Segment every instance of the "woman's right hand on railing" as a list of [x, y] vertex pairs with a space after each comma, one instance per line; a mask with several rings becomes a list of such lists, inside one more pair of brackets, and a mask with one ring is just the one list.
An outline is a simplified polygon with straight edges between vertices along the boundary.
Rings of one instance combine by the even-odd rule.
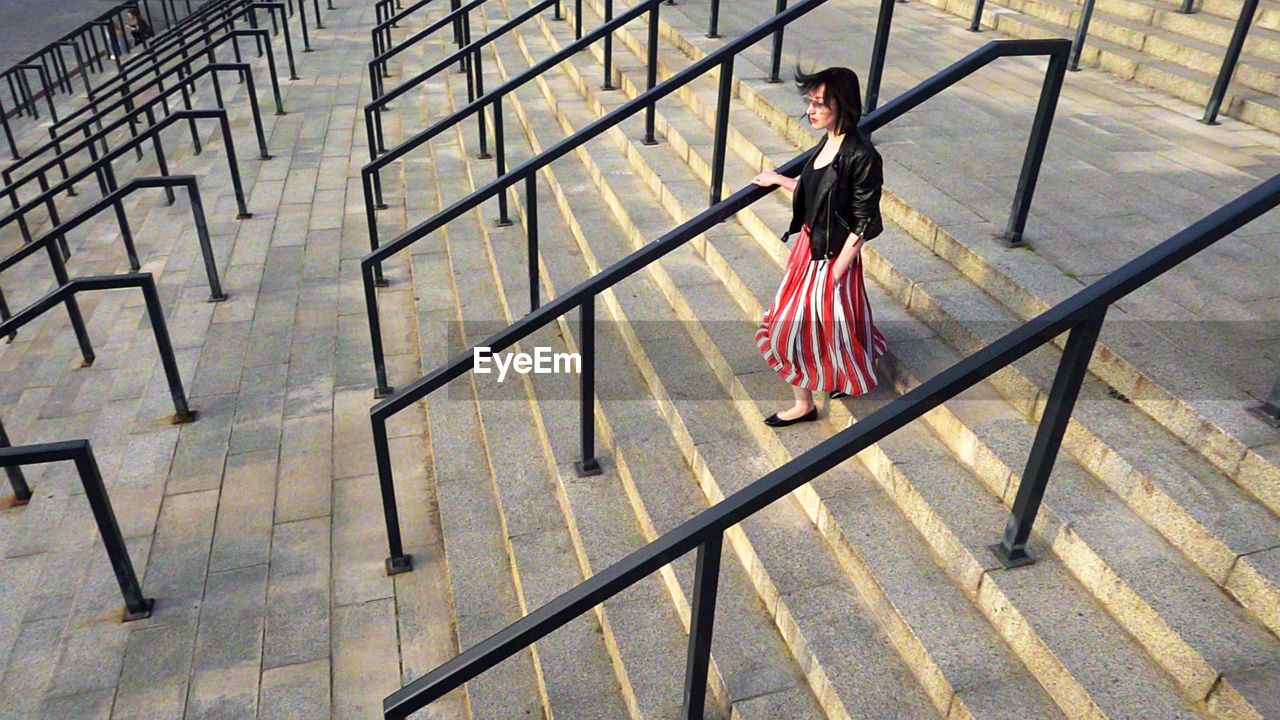
[[764, 171], [753, 177], [751, 182], [756, 185], [764, 187], [779, 186], [789, 191], [794, 191], [798, 183], [797, 179], [788, 177], [774, 171]]

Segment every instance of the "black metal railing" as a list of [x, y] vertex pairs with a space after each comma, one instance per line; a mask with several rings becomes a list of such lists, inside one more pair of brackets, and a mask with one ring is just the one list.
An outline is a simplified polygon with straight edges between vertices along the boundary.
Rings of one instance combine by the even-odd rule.
[[[509, 347], [560, 316], [578, 309], [581, 317], [584, 348], [589, 345], [595, 297], [771, 192], [752, 185], [721, 201], [713, 194], [710, 208], [542, 307], [536, 307], [537, 265], [536, 172], [635, 112], [663, 93], [670, 93], [704, 70], [696, 63], [653, 90], [622, 106], [447, 209], [428, 222], [363, 258], [362, 265], [375, 365], [383, 363], [372, 266], [515, 183], [523, 182], [526, 188], [529, 280], [535, 309], [518, 322], [480, 343], [496, 352]], [[1010, 217], [1010, 227], [1022, 233], [1065, 71], [1069, 41], [1058, 39], [1045, 40], [1012, 40], [989, 43], [863, 118], [859, 128], [869, 134], [995, 60], [1003, 57], [1048, 56], [1049, 62]], [[371, 423], [389, 544], [388, 572], [401, 572], [411, 568], [411, 558], [403, 553], [386, 428], [387, 419], [473, 368], [473, 357], [470, 351], [381, 401], [370, 411]], [[594, 353], [582, 354], [582, 383], [580, 404], [581, 468], [584, 473], [598, 469], [594, 451]], [[788, 21], [822, 4], [823, 0], [807, 0], [766, 23], [716, 52], [737, 52], [774, 29], [771, 23]], [[784, 165], [779, 171], [795, 176], [811, 150]], [[733, 55], [709, 56], [701, 62], [707, 67], [724, 64]], [[377, 379], [385, 382], [385, 365]], [[726, 142], [722, 133], [716, 143]]]
[[15, 504], [25, 504], [32, 495], [19, 470], [20, 466], [69, 461], [74, 463], [125, 603], [122, 620], [126, 622], [150, 617], [154, 601], [144, 596], [117, 521], [97, 463], [88, 440], [77, 440], [16, 446], [11, 446], [0, 424], [0, 466], [5, 468], [15, 492]]
[[[557, 0], [541, 0], [508, 20], [497, 28], [474, 41], [470, 39], [469, 12], [488, 0], [473, 0], [450, 13], [369, 63], [369, 74], [373, 91], [373, 100], [364, 107], [371, 162], [381, 152], [386, 152], [383, 130], [382, 113], [390, 103], [457, 63], [468, 73], [467, 90], [469, 103], [484, 95], [482, 50], [554, 4]], [[461, 21], [460, 35], [462, 46], [457, 51], [401, 83], [389, 91], [385, 91], [382, 84], [381, 70], [393, 56], [433, 33]], [[484, 112], [478, 112], [477, 117], [480, 148], [478, 157], [488, 159], [486, 122]], [[382, 201], [378, 192], [378, 205]]]
[[[237, 218], [244, 219], [252, 216], [247, 207], [227, 111], [221, 108], [204, 110], [179, 110], [149, 126], [136, 137], [99, 156], [95, 147], [102, 133], [83, 140], [73, 151], [81, 145], [89, 147], [94, 161], [86, 167], [71, 172], [69, 177], [22, 204], [0, 219], [0, 228], [16, 221], [23, 228], [24, 238], [30, 242], [30, 233], [25, 220], [25, 214], [42, 205], [49, 209], [54, 197], [75, 183], [92, 174], [97, 178], [100, 190], [105, 197], [119, 188], [111, 163], [139, 144], [150, 140], [155, 144], [161, 175], [169, 175], [162, 148], [158, 145], [160, 133], [174, 124], [189, 119], [218, 121], [224, 143], [233, 190], [239, 212]], [[117, 217], [122, 226], [127, 223], [122, 204], [117, 202]], [[62, 223], [54, 208], [51, 219], [55, 228]], [[167, 193], [172, 202], [172, 189], [168, 188]]]
[[1045, 312], [882, 407], [602, 571], [384, 699], [384, 718], [402, 719], [688, 553], [697, 552], [684, 701], [686, 718], [701, 718], [719, 578], [718, 571], [724, 532], [781, 498], [1065, 333], [1068, 337], [1004, 533], [991, 550], [1006, 568], [1033, 562], [1025, 549], [1106, 312], [1113, 304], [1264, 213], [1280, 205], [1280, 179], [1277, 175]]
[[434, 0], [420, 0], [396, 13], [384, 16], [383, 3], [378, 3], [375, 7], [377, 14], [376, 24], [370, 31], [373, 54], [375, 58], [390, 49], [393, 41], [391, 30], [398, 27], [398, 23], [429, 6]]
[[[136, 273], [68, 278], [59, 254], [50, 246], [48, 254], [60, 284], [56, 289], [12, 315], [9, 319], [0, 322], [0, 336], [10, 335], [55, 307], [64, 306], [70, 315], [80, 316], [76, 296], [81, 292], [137, 288], [142, 294], [175, 411], [171, 419], [176, 423], [190, 422], [196, 418], [196, 413], [189, 407], [154, 279], [150, 273]], [[77, 339], [84, 366], [92, 365], [96, 358], [88, 334], [77, 332]]]
[[[371, 248], [378, 249], [380, 243], [375, 211], [385, 207], [382, 197], [381, 170], [473, 115], [482, 114], [492, 105], [496, 160], [496, 173], [500, 178], [506, 174], [505, 141], [503, 126], [502, 100], [507, 95], [571, 56], [610, 35], [615, 31], [643, 14], [649, 15], [647, 88], [651, 90], [656, 86], [659, 8], [663, 0], [643, 0], [628, 11], [588, 32], [553, 55], [541, 61], [487, 93], [475, 93], [474, 99], [464, 107], [426, 129], [413, 135], [362, 167], [361, 176]], [[645, 144], [654, 144], [655, 106], [646, 109], [645, 129]], [[508, 223], [505, 192], [498, 195], [500, 224]], [[374, 264], [372, 271], [379, 285], [383, 284], [381, 262]], [[484, 42], [482, 38], [471, 44]]]
[[[57, 268], [72, 255], [66, 240], [69, 233], [108, 208], [116, 209], [124, 251], [131, 271], [140, 271], [141, 264], [130, 227], [123, 214], [123, 199], [139, 190], [161, 188], [170, 193], [175, 189], [186, 189], [210, 292], [210, 302], [217, 302], [227, 299], [221, 285], [204, 208], [195, 175], [173, 175], [168, 176], [136, 178], [29, 243], [0, 259], [0, 274], [42, 250], [59, 255], [51, 260], [55, 269], [55, 278], [59, 284], [66, 282], [65, 274], [59, 276]], [[0, 289], [0, 321], [11, 317], [2, 289]], [[78, 337], [87, 335], [77, 314], [73, 314], [71, 322]]]
[[[267, 32], [263, 29], [239, 29], [201, 45], [190, 48], [194, 53], [161, 72], [157, 67], [154, 76], [133, 87], [124, 82], [118, 87], [119, 97], [106, 104], [97, 98], [75, 112], [76, 116], [88, 115], [71, 127], [65, 127], [68, 118], [50, 127], [50, 140], [0, 171], [5, 184], [4, 191], [13, 194], [17, 186], [30, 180], [37, 171], [28, 171], [27, 175], [15, 180], [16, 171], [50, 154], [59, 156], [59, 166], [65, 179], [67, 155], [61, 145], [77, 135], [88, 135], [94, 127], [102, 131], [102, 122], [112, 113], [120, 111], [129, 124], [131, 134], [136, 137], [141, 111], [150, 108], [163, 115], [171, 112], [169, 101], [176, 94], [181, 94], [184, 109], [192, 109], [191, 94], [197, 90], [195, 82], [206, 75], [210, 76], [217, 106], [224, 107], [219, 72], [233, 72], [248, 88], [249, 102], [261, 149], [265, 147], [265, 139], [251, 65], [242, 62], [222, 63], [216, 62], [216, 50], [226, 42], [235, 42], [238, 37], [263, 38]], [[268, 43], [266, 57], [277, 114], [283, 114], [283, 109], [273, 51]], [[194, 149], [197, 154], [202, 150], [193, 122], [191, 126]], [[173, 78], [175, 83], [165, 88], [165, 80]], [[149, 113], [152, 123], [155, 113]]]
[[[17, 67], [38, 65], [44, 68], [51, 83], [45, 88], [46, 92], [55, 93], [61, 91], [69, 94], [74, 91], [73, 82], [76, 73], [86, 65], [93, 64], [101, 72], [103, 68], [101, 56], [112, 52], [112, 39], [103, 25], [116, 22], [134, 3], [122, 3], [108, 9], [92, 19], [65, 33], [57, 39], [23, 58], [0, 74], [0, 77], [9, 78]], [[16, 108], [23, 109], [24, 104], [29, 107], [35, 98], [29, 92], [24, 96], [20, 90], [12, 95]], [[70, 66], [64, 53], [65, 48], [71, 48], [75, 54], [76, 66]], [[0, 115], [7, 114], [0, 103]], [[17, 89], [14, 84], [10, 84], [11, 91]], [[86, 75], [81, 74], [82, 82]]]

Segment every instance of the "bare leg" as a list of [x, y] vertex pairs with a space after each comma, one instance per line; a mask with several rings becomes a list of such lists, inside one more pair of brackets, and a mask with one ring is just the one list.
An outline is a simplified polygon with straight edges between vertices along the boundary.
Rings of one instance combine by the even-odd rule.
[[802, 416], [813, 410], [815, 406], [812, 394], [809, 390], [800, 387], [792, 386], [791, 388], [795, 399], [795, 403], [792, 407], [777, 413], [779, 420], [791, 420]]

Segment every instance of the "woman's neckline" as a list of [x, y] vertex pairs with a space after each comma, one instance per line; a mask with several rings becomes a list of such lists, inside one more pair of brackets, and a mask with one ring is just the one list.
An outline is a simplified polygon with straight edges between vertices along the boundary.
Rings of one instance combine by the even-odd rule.
[[[821, 147], [815, 153], [812, 166], [815, 171], [824, 169], [832, 164], [839, 153], [838, 149], [832, 156], [830, 161], [821, 166], [817, 165], [818, 156], [829, 140], [829, 136], [824, 136]], [[848, 134], [841, 136], [840, 143], [842, 145]]]

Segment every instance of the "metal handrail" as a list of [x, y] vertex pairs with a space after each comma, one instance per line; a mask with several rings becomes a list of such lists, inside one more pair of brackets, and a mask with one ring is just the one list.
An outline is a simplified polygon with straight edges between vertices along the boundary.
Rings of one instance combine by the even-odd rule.
[[[656, 86], [658, 9], [664, 0], [643, 0], [627, 12], [599, 26], [551, 56], [541, 61], [487, 93], [477, 93], [475, 98], [464, 107], [407, 139], [361, 168], [362, 181], [371, 248], [377, 249], [379, 245], [375, 208], [386, 208], [382, 201], [380, 170], [474, 114], [482, 113], [486, 106], [494, 104], [494, 117], [498, 176], [504, 175], [506, 170], [504, 140], [500, 127], [502, 97], [517, 89], [574, 54], [588, 47], [644, 13], [649, 13], [649, 36], [648, 89]], [[654, 107], [646, 112], [646, 142], [652, 144], [654, 140]], [[373, 271], [382, 285], [380, 262]], [[499, 199], [501, 207], [505, 207], [505, 196]]]
[[[50, 128], [51, 139], [0, 171], [6, 186], [0, 192], [11, 191], [13, 186], [28, 181], [38, 171], [30, 171], [21, 180], [14, 180], [13, 173], [51, 151], [57, 153], [65, 177], [66, 152], [61, 149], [61, 143], [78, 134], [88, 134], [92, 125], [102, 129], [102, 121], [107, 114], [123, 108], [132, 133], [136, 135], [137, 116], [145, 109], [161, 105], [165, 113], [169, 112], [168, 100], [175, 94], [182, 94], [186, 109], [191, 109], [189, 93], [195, 90], [194, 80], [208, 74], [213, 75], [217, 103], [221, 106], [221, 89], [215, 73], [219, 71], [233, 71], [252, 88], [252, 67], [246, 63], [208, 63], [196, 71], [190, 68], [203, 61], [222, 44], [239, 36], [263, 37], [267, 31], [263, 29], [238, 29], [199, 47], [194, 54], [162, 72], [157, 71], [154, 77], [133, 88], [121, 87], [121, 97], [104, 106], [99, 106], [96, 101], [80, 109], [91, 108], [94, 112], [73, 127], [56, 132], [57, 124]], [[278, 114], [283, 110], [273, 52], [268, 45], [268, 70]], [[250, 102], [254, 116], [255, 128], [263, 139], [259, 146], [266, 147], [256, 93], [250, 92]], [[136, 104], [135, 100], [155, 88], [159, 89], [157, 94], [142, 104]], [[171, 76], [177, 76], [176, 84], [166, 89], [163, 82]], [[192, 133], [197, 155], [200, 151], [198, 136]]]
[[[379, 151], [386, 152], [383, 134], [382, 113], [388, 104], [458, 62], [468, 71], [468, 102], [474, 101], [477, 96], [483, 96], [483, 75], [481, 50], [553, 5], [556, 0], [541, 0], [510, 19], [494, 30], [473, 41], [469, 39], [470, 28], [467, 13], [488, 0], [474, 0], [433, 24], [419, 34], [436, 31], [460, 18], [463, 22], [464, 45], [455, 52], [399, 84], [396, 88], [384, 92], [376, 63], [383, 63], [421, 38], [411, 38], [369, 63], [369, 71], [373, 92], [373, 100], [364, 107], [366, 122], [366, 134], [369, 141], [370, 160], [375, 160]], [[477, 113], [480, 142], [480, 157], [487, 157], [487, 132], [484, 125], [484, 113]]]
[[[224, 6], [228, 16], [218, 21], [224, 36], [215, 39], [213, 36], [218, 30], [207, 27], [198, 28], [198, 36], [179, 46], [175, 46], [170, 54], [158, 58], [159, 52], [141, 59], [143, 64], [139, 67], [121, 68], [120, 72], [94, 87], [89, 102], [60, 119], [52, 128], [57, 128], [88, 112], [97, 112], [93, 96], [129, 93], [129, 82], [148, 82], [141, 75], [158, 75], [165, 64], [181, 57], [179, 64], [192, 62], [240, 32], [240, 38], [247, 32], [255, 36], [259, 43], [268, 36], [265, 30], [258, 30], [256, 18], [250, 20], [251, 30], [235, 30], [233, 24], [235, 20], [250, 15], [259, 9], [267, 9], [274, 19], [274, 13], [278, 11], [284, 19], [284, 5], [282, 1], [268, 2], [261, 0], [240, 0], [246, 4], [238, 9], [231, 6]], [[242, 62], [236, 43], [236, 62]], [[274, 68], [274, 52], [268, 60]], [[204, 47], [194, 47], [199, 42], [205, 43]], [[289, 79], [297, 79], [296, 75]], [[278, 84], [274, 87], [278, 91]]]
[[[586, 143], [642, 109], [652, 112], [658, 101], [714, 68], [720, 68], [720, 82], [711, 188], [711, 204], [719, 203], [722, 186], [733, 57], [744, 49], [822, 4], [826, 0], [806, 0], [785, 11], [674, 75], [522, 164], [382, 246], [377, 245], [376, 226], [371, 210], [370, 173], [362, 172], [366, 193], [366, 210], [369, 214], [372, 251], [361, 260], [376, 382], [376, 396], [385, 396], [393, 390], [387, 381], [375, 287], [381, 284], [381, 263], [493, 196], [505, 197], [507, 188], [524, 181], [531, 199], [536, 192], [536, 182], [531, 181], [537, 170]], [[998, 56], [994, 53], [1051, 55], [1051, 63], [1040, 100], [1005, 237], [1010, 246], [1022, 245], [1022, 237], [1060, 88], [1069, 41], [1053, 40], [1050, 45], [1024, 45], [1022, 40], [987, 45], [922, 84], [913, 92], [928, 97], [985, 63]], [[530, 306], [536, 309], [539, 303], [533, 253], [536, 249], [536, 236], [530, 235]], [[488, 101], [482, 97], [451, 117], [456, 118]], [[500, 99], [495, 100], [495, 121], [501, 117]], [[564, 50], [577, 52], [577, 42]], [[530, 71], [557, 59], [553, 56]], [[386, 160], [385, 155], [366, 169]], [[1034, 48], [1024, 53], [1013, 48]], [[902, 101], [901, 97], [885, 108]]]
[[1241, 53], [1243, 45], [1258, 7], [1258, 0], [1244, 0], [1243, 5], [1224, 56], [1223, 62], [1213, 88], [1202, 119], [1204, 124], [1216, 124], [1216, 119]]
[[[155, 124], [153, 108], [166, 100], [168, 96], [188, 85], [194, 87], [195, 82], [208, 75], [215, 79], [218, 72], [234, 72], [245, 79], [248, 86], [247, 98], [254, 121], [254, 127], [262, 159], [270, 159], [253, 82], [251, 67], [245, 63], [211, 63], [182, 78], [174, 85], [146, 103], [131, 110], [124, 116], [112, 122], [96, 132], [91, 132], [88, 122], [78, 128], [85, 136], [67, 149], [16, 179], [9, 175], [11, 168], [0, 173], [6, 183], [0, 192], [9, 195], [17, 208], [17, 190], [34, 179], [40, 180], [43, 189], [46, 185], [45, 173], [60, 165], [63, 169], [64, 181], [71, 176], [66, 169], [66, 160], [83, 151], [87, 151], [95, 159], [99, 146], [106, 152], [109, 147], [106, 143], [107, 137], [125, 124], [136, 125], [138, 116], [146, 113], [149, 123]], [[186, 115], [196, 141], [197, 155], [201, 150], [197, 134], [194, 128], [195, 116]], [[142, 135], [136, 134], [126, 143], [137, 146], [132, 142]], [[178, 112], [191, 112], [195, 108], [187, 108]], [[226, 109], [220, 104], [218, 109]]]
[[[378, 10], [378, 16], [375, 26], [370, 30], [373, 53], [376, 57], [387, 50], [392, 41], [391, 29], [398, 26], [395, 24], [427, 6], [436, 0], [420, 0], [392, 16], [385, 18], [381, 17], [381, 10]], [[374, 8], [379, 9], [382, 4], [377, 4]]]
[[2, 425], [0, 425], [0, 466], [5, 468], [14, 487], [16, 504], [25, 504], [31, 495], [30, 489], [23, 480], [17, 466], [69, 461], [74, 462], [125, 604], [122, 621], [127, 622], [150, 617], [154, 601], [144, 596], [112, 507], [89, 441], [85, 439], [17, 446], [10, 446]]
[[[79, 313], [74, 297], [80, 292], [131, 288], [139, 288], [142, 293], [175, 410], [172, 421], [176, 423], [190, 422], [197, 417], [188, 404], [172, 344], [165, 322], [161, 302], [152, 273], [134, 273], [114, 275], [66, 278], [64, 266], [57, 260], [59, 254], [50, 247], [50, 257], [61, 274], [59, 287], [0, 323], [0, 336], [11, 334], [58, 305], [65, 305], [71, 314]], [[86, 334], [78, 337], [84, 366], [94, 363], [95, 356]]]
[[[696, 548], [697, 558], [689, 647], [689, 665], [704, 674], [709, 656], [723, 534], [757, 512], [1058, 337], [1069, 334], [1002, 540], [990, 549], [1007, 568], [1031, 562], [1026, 545], [1105, 315], [1110, 306], [1280, 203], [1279, 174], [997, 340], [733, 494], [384, 699], [384, 717], [402, 719]], [[685, 717], [701, 717], [701, 696], [697, 681], [686, 680]]]
[[[117, 219], [123, 219], [121, 200], [138, 190], [162, 188], [169, 192], [176, 188], [184, 188], [187, 192], [210, 291], [210, 302], [219, 302], [227, 299], [221, 285], [201, 195], [195, 175], [173, 175], [135, 178], [41, 236], [0, 259], [0, 273], [42, 250], [50, 253], [56, 244], [59, 256], [54, 262], [55, 268], [71, 256], [66, 240], [67, 234], [108, 208], [115, 207], [118, 212]], [[121, 220], [120, 225], [122, 240], [130, 270], [137, 273], [141, 265], [128, 223]], [[0, 320], [8, 320], [12, 315], [0, 289]], [[77, 326], [78, 318], [72, 317], [72, 323], [78, 336], [84, 335], [83, 329]]]
[[[135, 138], [129, 140], [98, 158], [95, 150], [91, 150], [96, 159], [86, 167], [75, 171], [65, 180], [16, 208], [0, 219], [0, 228], [14, 221], [25, 224], [24, 214], [42, 204], [48, 205], [57, 194], [64, 191], [74, 183], [92, 174], [97, 175], [100, 187], [104, 195], [116, 189], [116, 184], [110, 162], [149, 139], [158, 145], [159, 133], [176, 123], [185, 120], [218, 119], [223, 138], [235, 197], [239, 212], [237, 219], [244, 219], [253, 216], [246, 207], [244, 191], [240, 176], [228, 114], [224, 108], [202, 110], [179, 110], [149, 126]], [[95, 143], [101, 141], [101, 136], [114, 128], [109, 128], [82, 141], [79, 145], [68, 152], [74, 152], [81, 146], [93, 148]], [[162, 174], [168, 175], [166, 164], [161, 159], [160, 168]], [[118, 205], [117, 213], [124, 224], [123, 209]], [[157, 148], [157, 158], [163, 158], [163, 152]], [[60, 220], [54, 219], [55, 226], [61, 224]]]
[[[387, 77], [387, 65], [391, 59], [414, 46], [423, 40], [431, 37], [436, 32], [446, 26], [455, 26], [472, 10], [487, 2], [487, 0], [470, 0], [466, 4], [462, 5], [410, 35], [395, 45], [376, 52], [368, 64], [372, 85], [371, 93], [375, 102], [383, 98], [387, 93], [381, 80]], [[403, 86], [410, 81], [404, 81], [391, 92], [403, 93]], [[415, 77], [414, 85], [421, 83], [424, 72]], [[453, 59], [457, 60], [462, 55], [461, 47]]]
[[[1018, 56], [1048, 56], [1049, 62], [1011, 213], [1010, 228], [1025, 222], [1065, 71], [1069, 41], [1062, 39], [992, 41], [861, 119], [859, 127], [864, 133], [871, 133], [998, 58]], [[768, 194], [772, 190], [750, 185], [723, 201], [717, 200], [705, 211], [574, 288], [481, 343], [495, 351], [505, 349], [574, 308], [582, 308], [583, 334], [587, 336], [594, 297]], [[411, 559], [403, 553], [385, 423], [387, 419], [468, 371], [474, 362], [470, 351], [378, 402], [370, 414], [390, 548], [388, 571], [397, 572], [411, 568]], [[529, 260], [531, 292], [536, 286], [536, 172], [551, 161], [566, 154], [609, 127], [615, 116], [625, 117], [643, 103], [648, 92], [538, 155], [515, 170], [448, 208], [419, 228], [436, 229], [516, 181], [525, 181], [529, 202]], [[361, 262], [376, 367], [383, 362], [372, 266], [417, 239], [416, 230], [366, 256]], [[588, 470], [595, 464], [593, 405], [586, 399], [595, 391], [584, 378], [581, 408], [582, 466]], [[794, 177], [811, 150], [783, 165], [778, 171]], [[805, 13], [825, 0], [806, 0], [787, 12]], [[672, 92], [681, 80], [679, 73], [652, 92]], [[583, 378], [593, 373], [594, 358], [584, 352]], [[756, 30], [773, 31], [768, 22]], [[725, 58], [714, 57], [712, 62], [723, 63]], [[722, 133], [716, 143], [725, 142]]]
[[[125, 2], [109, 8], [94, 18], [65, 33], [57, 39], [47, 44], [42, 48], [31, 53], [18, 61], [8, 68], [0, 72], [0, 78], [12, 72], [15, 66], [28, 64], [39, 61], [43, 62], [43, 58], [49, 55], [60, 56], [59, 48], [68, 42], [74, 43], [87, 35], [91, 37], [94, 29], [98, 27], [100, 23], [110, 21], [128, 9], [135, 6], [135, 2]], [[68, 82], [70, 78], [70, 74], [64, 66], [60, 84], [67, 92], [71, 91]], [[102, 53], [98, 52], [91, 57], [96, 57]]]

